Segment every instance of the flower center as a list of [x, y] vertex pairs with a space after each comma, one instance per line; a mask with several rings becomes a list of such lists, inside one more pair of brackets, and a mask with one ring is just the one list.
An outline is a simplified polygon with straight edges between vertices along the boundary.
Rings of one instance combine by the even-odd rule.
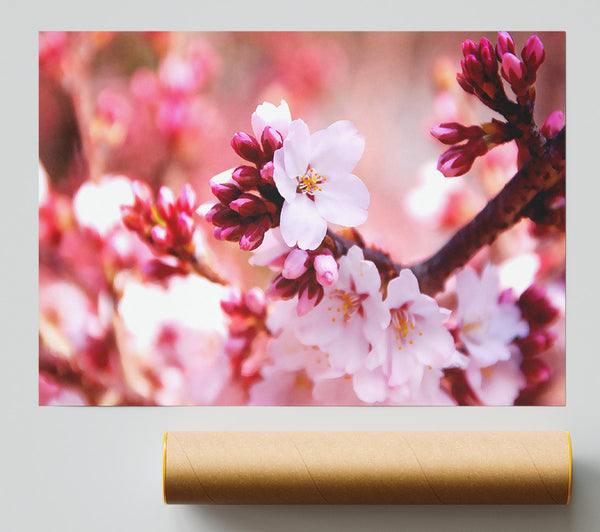
[[344, 323], [347, 323], [350, 318], [357, 312], [362, 312], [362, 302], [369, 296], [366, 294], [358, 294], [354, 292], [347, 292], [336, 288], [333, 293], [328, 297], [331, 301], [327, 311], [333, 312], [335, 314], [331, 321], [335, 322], [337, 317], [341, 317]]
[[461, 327], [462, 332], [468, 340], [474, 343], [479, 343], [486, 335], [489, 331], [489, 320], [485, 319], [476, 319], [478, 320], [471, 321], [465, 324]]
[[398, 350], [402, 350], [404, 344], [408, 341], [409, 344], [413, 344], [413, 334], [411, 334], [413, 331], [418, 332], [419, 337], [423, 335], [421, 331], [416, 331], [416, 321], [414, 315], [405, 308], [397, 308], [391, 310], [391, 323], [394, 330], [395, 338], [398, 344]]
[[313, 196], [316, 191], [320, 191], [323, 189], [319, 186], [327, 181], [327, 177], [323, 176], [317, 172], [313, 167], [309, 167], [304, 175], [296, 178], [298, 182], [297, 193], [303, 193], [309, 196]]

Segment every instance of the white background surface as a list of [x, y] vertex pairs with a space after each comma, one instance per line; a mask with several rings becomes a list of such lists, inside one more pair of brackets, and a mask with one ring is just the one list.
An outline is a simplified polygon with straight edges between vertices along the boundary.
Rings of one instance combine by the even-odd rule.
[[[219, 2], [129, 2], [112, 0], [99, 2], [4, 3], [1, 38], [2, 146], [1, 242], [2, 352], [0, 409], [2, 413], [0, 492], [0, 531], [238, 531], [411, 530], [428, 531], [600, 531], [600, 441], [598, 408], [600, 365], [598, 310], [598, 209], [600, 193], [598, 163], [599, 83], [596, 9], [581, 1], [491, 2], [355, 2], [342, 9], [342, 3], [321, 1], [283, 2]], [[54, 408], [37, 406], [37, 31], [49, 29], [196, 30], [211, 29], [301, 29], [398, 30], [567, 30], [568, 172], [567, 407], [446, 408], [416, 407], [312, 408], [189, 407], [171, 408]], [[417, 506], [349, 507], [259, 507], [237, 506], [205, 507], [163, 506], [160, 468], [163, 430], [571, 430], [574, 456], [573, 498], [570, 507]]]

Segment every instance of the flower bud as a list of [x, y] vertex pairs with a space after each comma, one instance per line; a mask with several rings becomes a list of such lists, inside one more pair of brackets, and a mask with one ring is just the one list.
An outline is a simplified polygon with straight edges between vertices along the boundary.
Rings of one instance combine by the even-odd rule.
[[260, 171], [260, 180], [262, 185], [270, 183], [274, 184], [273, 177], [274, 169], [274, 165], [272, 161], [270, 161], [263, 165]]
[[169, 220], [173, 219], [176, 211], [175, 206], [175, 198], [173, 193], [169, 187], [162, 186], [159, 190], [156, 206], [159, 214], [164, 220]]
[[488, 77], [494, 77], [497, 72], [497, 61], [494, 48], [490, 41], [486, 38], [482, 37], [480, 44], [479, 51], [481, 62]]
[[324, 295], [324, 291], [322, 286], [316, 285], [312, 282], [308, 282], [300, 289], [297, 307], [297, 315], [302, 316], [306, 315], [311, 310], [321, 301]]
[[266, 292], [267, 295], [273, 298], [289, 299], [293, 297], [297, 292], [298, 287], [296, 280], [284, 278], [280, 273], [273, 280], [271, 284]]
[[177, 221], [177, 239], [180, 243], [184, 245], [189, 243], [192, 239], [194, 232], [195, 228], [195, 224], [192, 218], [189, 214], [183, 212], [179, 214]]
[[504, 54], [509, 53], [515, 54], [515, 45], [513, 40], [511, 36], [508, 32], [498, 32], [498, 40], [496, 48], [497, 57], [501, 61]]
[[477, 57], [473, 54], [468, 54], [465, 59], [465, 67], [469, 76], [469, 79], [479, 84], [483, 82], [483, 66]]
[[181, 190], [177, 203], [179, 210], [187, 213], [191, 215], [194, 211], [196, 206], [197, 197], [195, 192], [192, 186], [188, 183], [186, 183]]
[[521, 56], [526, 65], [528, 70], [531, 69], [535, 71], [545, 59], [545, 52], [543, 44], [537, 35], [532, 35], [527, 41], [522, 51]]
[[320, 254], [315, 257], [314, 262], [314, 267], [316, 274], [316, 279], [319, 284], [325, 287], [334, 286], [338, 279], [338, 264], [333, 256], [329, 254]]
[[565, 123], [565, 118], [564, 114], [560, 111], [555, 111], [548, 116], [540, 130], [548, 139], [557, 133], [564, 127]]
[[239, 219], [239, 215], [221, 203], [217, 203], [206, 213], [204, 217], [206, 221], [220, 227], [229, 222]]
[[430, 134], [443, 143], [449, 145], [455, 144], [467, 139], [471, 140], [483, 137], [484, 131], [480, 126], [473, 126], [467, 127], [455, 122], [449, 122], [440, 124], [431, 129]]
[[526, 68], [524, 63], [515, 55], [511, 53], [505, 53], [502, 58], [502, 67], [501, 69], [503, 77], [508, 81], [517, 96], [525, 93], [527, 86], [525, 82]]
[[227, 241], [236, 242], [240, 240], [246, 229], [246, 226], [239, 223], [239, 221], [231, 221], [221, 226], [218, 239]]
[[544, 289], [536, 285], [531, 285], [520, 297], [518, 303], [524, 319], [532, 326], [542, 326], [547, 325], [553, 321], [559, 314], [558, 309], [553, 306], [547, 297]]
[[229, 208], [240, 214], [243, 218], [256, 216], [267, 212], [267, 208], [262, 199], [252, 194], [244, 193], [238, 198], [230, 202]]
[[456, 79], [458, 83], [463, 90], [469, 94], [474, 94], [474, 90], [472, 85], [471, 84], [466, 78], [464, 74], [460, 73], [458, 73], [456, 77]]
[[241, 157], [251, 162], [259, 162], [263, 157], [261, 148], [257, 140], [253, 137], [243, 132], [240, 132], [235, 134], [231, 141], [231, 145], [235, 152]]
[[549, 365], [542, 359], [536, 357], [534, 358], [525, 358], [521, 366], [521, 369], [527, 379], [528, 383], [540, 384], [546, 382], [550, 378], [552, 371]]
[[304, 250], [296, 248], [291, 251], [287, 256], [283, 267], [282, 276], [288, 279], [297, 279], [307, 271], [308, 253]]
[[232, 175], [232, 179], [239, 185], [241, 189], [248, 189], [252, 188], [256, 186], [260, 177], [258, 171], [255, 167], [244, 165], [238, 167], [233, 171]]
[[461, 47], [463, 55], [465, 58], [470, 54], [476, 54], [478, 51], [478, 47], [476, 43], [472, 40], [471, 39], [467, 39], [462, 43]]
[[240, 248], [246, 251], [250, 251], [257, 248], [262, 242], [264, 238], [264, 233], [270, 228], [271, 222], [269, 216], [263, 216], [259, 220], [249, 224], [240, 240]]
[[261, 138], [261, 142], [266, 159], [272, 159], [274, 152], [282, 146], [283, 140], [280, 133], [270, 126], [267, 125], [264, 129]]
[[232, 201], [236, 199], [240, 196], [242, 192], [239, 188], [235, 183], [217, 183], [211, 179], [210, 183], [210, 187], [213, 194], [223, 203], [227, 205]]
[[161, 247], [168, 249], [173, 246], [174, 242], [174, 238], [173, 234], [169, 229], [159, 225], [155, 225], [151, 231], [151, 236], [153, 241]]
[[174, 275], [184, 275], [188, 272], [183, 266], [170, 264], [158, 259], [153, 259], [148, 261], [142, 265], [141, 270], [142, 278], [146, 281], [161, 281], [169, 278]]
[[135, 180], [132, 184], [132, 190], [134, 195], [135, 201], [134, 205], [144, 212], [150, 212], [154, 201], [154, 195], [149, 185], [143, 181]]
[[264, 315], [266, 311], [266, 299], [265, 294], [262, 289], [255, 287], [247, 291], [244, 297], [244, 302], [249, 311], [256, 316], [260, 317]]
[[129, 230], [142, 233], [144, 231], [145, 225], [143, 218], [140, 215], [135, 209], [134, 207], [127, 205], [121, 205], [120, 208], [121, 215], [121, 219], [123, 223]]
[[473, 140], [464, 145], [453, 146], [441, 155], [438, 161], [437, 169], [446, 177], [454, 177], [462, 175], [469, 171], [476, 157], [480, 156], [486, 153], [488, 148], [484, 140]]
[[237, 287], [231, 286], [226, 296], [221, 300], [220, 305], [224, 312], [230, 315], [236, 313], [241, 312], [243, 305], [243, 298], [241, 290]]

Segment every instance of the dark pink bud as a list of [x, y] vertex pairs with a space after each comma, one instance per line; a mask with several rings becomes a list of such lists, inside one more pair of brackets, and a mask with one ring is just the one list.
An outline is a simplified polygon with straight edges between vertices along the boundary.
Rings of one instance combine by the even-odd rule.
[[280, 133], [270, 126], [267, 125], [264, 129], [261, 138], [261, 142], [266, 159], [270, 159], [273, 157], [273, 153], [282, 146], [283, 140]]
[[532, 35], [527, 41], [522, 51], [521, 56], [528, 69], [537, 70], [537, 69], [545, 59], [545, 52], [543, 44], [537, 35]]
[[261, 184], [268, 184], [268, 183], [272, 184], [274, 183], [273, 179], [274, 165], [272, 161], [270, 161], [263, 165], [260, 171], [260, 178]]
[[243, 296], [241, 290], [237, 287], [230, 287], [229, 291], [223, 300], [221, 300], [220, 305], [224, 312], [230, 315], [232, 314], [241, 312], [243, 307]]
[[252, 194], [245, 193], [235, 200], [230, 202], [229, 207], [245, 218], [259, 215], [267, 212], [267, 207], [262, 199]]
[[495, 51], [493, 46], [490, 41], [486, 37], [482, 37], [480, 44], [479, 55], [485, 71], [488, 76], [492, 77], [497, 71], [497, 61]]
[[431, 129], [430, 134], [445, 144], [452, 145], [467, 139], [471, 140], [483, 137], [484, 131], [480, 126], [473, 126], [467, 127], [455, 122], [448, 123], [443, 123]]
[[132, 184], [132, 190], [134, 195], [135, 201], [135, 205], [141, 208], [141, 210], [150, 212], [154, 199], [154, 195], [149, 185], [143, 181], [135, 180]]
[[458, 73], [456, 77], [458, 83], [463, 90], [469, 94], [474, 94], [474, 90], [471, 84], [466, 78], [464, 74], [460, 73]]
[[241, 157], [251, 162], [259, 162], [263, 157], [261, 148], [257, 140], [253, 137], [243, 132], [240, 132], [235, 134], [231, 141], [231, 145], [235, 152]]
[[174, 275], [184, 275], [188, 273], [184, 267], [180, 265], [172, 265], [157, 259], [153, 259], [143, 264], [141, 269], [142, 277], [145, 281], [159, 281], [167, 279]]
[[525, 358], [520, 368], [526, 377], [528, 382], [538, 384], [548, 381], [551, 375], [552, 371], [549, 365], [544, 360], [537, 358]]
[[465, 58], [470, 54], [475, 54], [478, 52], [478, 48], [477, 43], [470, 39], [466, 39], [462, 44], [461, 47], [463, 55]]
[[194, 232], [195, 228], [195, 224], [192, 217], [188, 214], [184, 212], [179, 214], [177, 221], [177, 239], [180, 243], [184, 245], [189, 243], [192, 239]]
[[532, 326], [543, 326], [549, 324], [557, 317], [559, 313], [558, 309], [553, 306], [547, 297], [544, 289], [536, 285], [531, 285], [520, 297], [518, 303], [524, 319]]
[[526, 72], [527, 72], [525, 65], [517, 56], [511, 53], [505, 53], [502, 58], [502, 75], [509, 83], [517, 96], [524, 94], [528, 87], [527, 83], [525, 81]]
[[309, 282], [304, 284], [299, 291], [299, 295], [297, 309], [298, 316], [302, 316], [306, 314], [320, 303], [324, 295], [324, 291], [322, 286], [313, 282]]
[[513, 40], [511, 36], [508, 32], [498, 32], [498, 40], [496, 48], [497, 57], [501, 61], [504, 54], [509, 53], [515, 54], [515, 45]]
[[299, 249], [293, 249], [286, 257], [282, 273], [283, 277], [290, 279], [297, 279], [307, 271], [308, 254], [305, 250]]
[[223, 226], [220, 230], [218, 239], [223, 240], [234, 242], [239, 241], [243, 234], [246, 229], [246, 227], [242, 225], [238, 222], [229, 222]]
[[205, 219], [214, 225], [218, 227], [222, 227], [233, 222], [239, 222], [240, 218], [238, 214], [234, 211], [230, 209], [222, 204], [217, 204], [210, 210], [208, 212]]
[[274, 298], [289, 299], [293, 297], [297, 292], [298, 288], [298, 284], [296, 280], [286, 279], [279, 273], [273, 280], [266, 293], [269, 296]]
[[223, 203], [227, 205], [232, 201], [236, 199], [240, 196], [242, 192], [239, 188], [235, 183], [218, 183], [211, 180], [210, 183], [210, 187], [213, 194]]
[[476, 157], [487, 153], [487, 144], [482, 140], [471, 141], [464, 145], [454, 146], [442, 154], [439, 159], [437, 169], [446, 177], [454, 177], [462, 175], [469, 171]]
[[243, 165], [238, 167], [233, 171], [232, 176], [233, 180], [243, 189], [248, 189], [256, 187], [260, 177], [258, 171], [255, 167], [247, 166], [248, 165]]
[[159, 225], [155, 225], [151, 231], [151, 236], [153, 241], [161, 247], [168, 249], [173, 246], [174, 242], [174, 238], [173, 234], [169, 229]]
[[140, 215], [135, 209], [135, 208], [128, 205], [121, 205], [120, 209], [121, 213], [121, 219], [124, 225], [130, 230], [136, 232], [144, 232], [145, 224], [143, 219]]
[[254, 315], [260, 317], [264, 316], [266, 309], [266, 299], [264, 291], [260, 288], [254, 287], [247, 291], [244, 297], [244, 302], [249, 311]]
[[162, 219], [166, 220], [170, 220], [174, 218], [176, 210], [175, 205], [176, 201], [173, 193], [170, 188], [163, 186], [159, 189], [159, 191], [156, 204], [158, 212]]
[[193, 188], [190, 184], [185, 184], [180, 193], [177, 203], [179, 210], [187, 213], [192, 215], [196, 207], [196, 203], [197, 199], [196, 194]]
[[465, 59], [465, 67], [469, 75], [469, 78], [477, 83], [483, 82], [483, 66], [477, 57], [473, 54], [468, 54]]
[[258, 221], [250, 223], [240, 239], [240, 248], [246, 251], [250, 251], [257, 248], [262, 242], [264, 238], [264, 233], [269, 229], [271, 224], [269, 216], [263, 216]]
[[560, 131], [564, 127], [565, 123], [565, 118], [564, 114], [560, 111], [555, 111], [548, 116], [548, 117], [541, 128], [541, 132], [548, 138], [551, 137]]
[[546, 346], [546, 338], [544, 334], [540, 332], [535, 332], [523, 339], [519, 339], [517, 343], [524, 357], [534, 356], [545, 350]]

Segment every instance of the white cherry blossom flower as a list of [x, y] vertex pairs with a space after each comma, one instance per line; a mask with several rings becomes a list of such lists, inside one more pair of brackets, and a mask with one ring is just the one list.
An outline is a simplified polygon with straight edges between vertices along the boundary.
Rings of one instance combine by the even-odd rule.
[[364, 259], [362, 250], [355, 245], [339, 261], [340, 266], [338, 282], [333, 286], [326, 288], [322, 301], [306, 315], [298, 318], [294, 324], [297, 338], [306, 346], [316, 346], [329, 355], [329, 361], [333, 369], [352, 374], [363, 367], [372, 345], [376, 343], [389, 323], [390, 313], [383, 304], [380, 290], [381, 280], [375, 264]]
[[365, 184], [357, 177], [351, 173], [364, 152], [365, 141], [350, 121], [337, 121], [326, 129], [310, 134], [307, 125], [301, 120], [293, 120], [283, 146], [274, 153], [274, 180], [278, 190], [285, 200], [281, 214], [281, 233], [288, 246], [298, 245], [301, 249], [315, 249], [322, 242], [327, 230], [327, 221], [352, 228], [366, 222], [370, 198]]
[[489, 263], [484, 269], [480, 278], [474, 270], [468, 267], [459, 272], [456, 277], [456, 288], [458, 299], [458, 305], [456, 313], [459, 329], [459, 338], [464, 344], [471, 357], [475, 360], [478, 367], [485, 367], [490, 366], [500, 361], [508, 361], [511, 356], [509, 345], [516, 337], [525, 337], [529, 331], [528, 324], [522, 318], [518, 305], [510, 301], [500, 301], [500, 286], [498, 269]]
[[[434, 299], [420, 292], [417, 279], [410, 269], [403, 269], [398, 276], [388, 284], [387, 297], [383, 303], [390, 313], [391, 318], [389, 326], [369, 356], [366, 369], [382, 368], [382, 375], [390, 387], [398, 386], [414, 380], [419, 380], [424, 368], [444, 368], [455, 364], [455, 345], [452, 336], [444, 324], [450, 312], [439, 307]], [[364, 375], [362, 379], [371, 381], [376, 377]]]
[[500, 361], [492, 365], [483, 368], [478, 365], [476, 360], [472, 359], [465, 373], [468, 382], [474, 392], [485, 405], [498, 406], [513, 405], [521, 390], [526, 386], [527, 382], [526, 378], [520, 368], [522, 360], [522, 356], [519, 352], [514, 352], [510, 359], [505, 361]]

